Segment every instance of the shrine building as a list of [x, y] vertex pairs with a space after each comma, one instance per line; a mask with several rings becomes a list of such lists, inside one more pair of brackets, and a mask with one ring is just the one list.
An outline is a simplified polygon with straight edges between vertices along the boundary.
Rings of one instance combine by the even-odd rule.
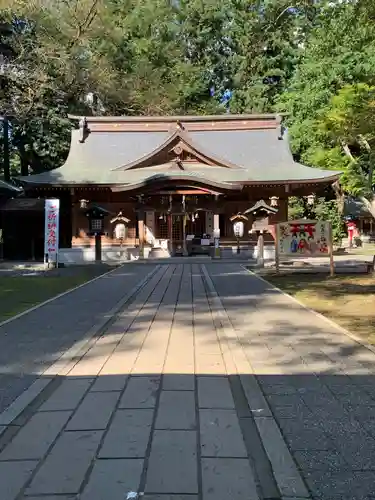
[[[143, 117], [70, 117], [78, 126], [71, 134], [70, 150], [66, 162], [61, 166], [51, 171], [20, 178], [27, 199], [60, 198], [60, 260], [66, 263], [77, 263], [94, 260], [94, 231], [102, 231], [102, 257], [104, 261], [143, 257], [147, 258], [204, 253], [212, 255], [213, 237], [220, 237], [220, 249], [223, 256], [232, 255], [237, 244], [233, 229], [233, 215], [247, 213], [244, 232], [240, 239], [241, 253], [251, 256], [256, 240], [256, 231], [251, 232], [256, 214], [251, 210], [255, 205], [274, 208], [269, 213], [269, 224], [287, 220], [288, 196], [308, 196], [321, 193], [339, 178], [338, 172], [308, 167], [294, 161], [280, 115], [228, 115], [217, 116]], [[93, 208], [101, 213], [102, 221], [89, 221], [86, 213]], [[272, 243], [272, 236], [268, 234], [268, 241]]]

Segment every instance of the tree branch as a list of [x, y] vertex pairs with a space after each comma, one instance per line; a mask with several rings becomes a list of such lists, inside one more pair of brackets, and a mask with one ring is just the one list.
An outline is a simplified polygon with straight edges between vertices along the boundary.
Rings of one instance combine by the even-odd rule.
[[372, 193], [373, 187], [374, 164], [374, 156], [372, 150], [372, 149], [369, 143], [361, 133], [358, 137], [358, 141], [360, 145], [364, 147], [369, 155], [369, 163], [368, 184], [368, 188]]
[[370, 213], [375, 219], [375, 198], [374, 195], [371, 201], [370, 201], [366, 198], [362, 196], [359, 197], [360, 200], [365, 206]]
[[350, 158], [351, 161], [355, 162], [357, 161], [352, 154], [349, 147], [347, 143], [342, 140], [340, 140], [340, 143], [343, 150], [346, 156]]
[[95, 18], [97, 14], [97, 6], [99, 2], [99, 0], [93, 0], [93, 1], [84, 19], [81, 23], [78, 23], [76, 36], [74, 38], [69, 45], [70, 49], [74, 47], [74, 46], [85, 32], [91, 25]]
[[368, 142], [362, 134], [359, 134], [358, 139], [359, 144], [365, 148], [367, 152], [371, 154], [371, 147]]
[[337, 181], [332, 184], [332, 187], [335, 193], [338, 211], [341, 216], [344, 212], [344, 200], [345, 198], [343, 190], [341, 185], [339, 181]]

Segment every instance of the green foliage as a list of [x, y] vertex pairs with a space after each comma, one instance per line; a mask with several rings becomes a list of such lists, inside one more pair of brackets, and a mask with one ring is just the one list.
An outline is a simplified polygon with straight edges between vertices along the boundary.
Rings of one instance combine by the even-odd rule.
[[375, 74], [375, 25], [373, 21], [375, 12], [374, 2], [366, 0], [356, 2], [346, 2], [322, 8], [317, 25], [311, 32], [306, 44], [305, 53], [296, 67], [287, 92], [279, 95], [277, 110], [289, 112], [288, 121], [294, 155], [308, 165], [344, 172], [341, 180], [344, 190], [352, 195], [373, 198], [373, 170]]
[[345, 234], [343, 219], [338, 209], [337, 201], [333, 199], [328, 199], [325, 197], [316, 198], [314, 205], [309, 205], [305, 198], [290, 197], [289, 202], [289, 206], [288, 210], [289, 220], [307, 219], [314, 220], [321, 220], [330, 221], [332, 225], [333, 241], [338, 244], [340, 243]]
[[[14, 174], [43, 171], [60, 165], [67, 155], [70, 137], [68, 115], [106, 114], [111, 115], [211, 114], [226, 112], [219, 99], [227, 87], [233, 91], [230, 107], [232, 112], [261, 112], [286, 111], [293, 149], [297, 160], [316, 167], [343, 171], [342, 182], [346, 191], [354, 195], [371, 197], [373, 192], [373, 152], [375, 65], [375, 3], [371, 0], [340, 2], [308, 0], [242, 0], [108, 0], [3, 0], [0, 15], [0, 113], [9, 113], [11, 124], [11, 161]], [[215, 90], [214, 96], [209, 95], [212, 86]], [[84, 98], [92, 95], [92, 103]]]
[[273, 112], [276, 100], [285, 90], [294, 73], [295, 67], [303, 53], [303, 45], [314, 23], [318, 11], [313, 0], [298, 0], [291, 5], [290, 1], [284, 0], [270, 0], [266, 1], [256, 0], [250, 2], [246, 0], [232, 0], [232, 11], [233, 19], [230, 26], [229, 35], [232, 44], [233, 56], [233, 66], [232, 78], [235, 91], [231, 109], [235, 112]]
[[334, 243], [340, 243], [342, 239], [345, 235], [345, 231], [342, 216], [339, 212], [336, 200], [326, 200], [323, 198], [318, 200], [316, 207], [314, 207], [316, 219], [330, 221], [332, 225], [332, 234]]

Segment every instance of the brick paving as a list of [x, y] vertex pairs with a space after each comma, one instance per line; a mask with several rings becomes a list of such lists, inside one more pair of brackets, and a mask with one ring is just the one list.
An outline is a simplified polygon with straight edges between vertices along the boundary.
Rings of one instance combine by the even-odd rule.
[[[0, 500], [124, 500], [130, 491], [140, 492], [145, 500], [252, 500], [269, 499], [370, 500], [375, 497], [375, 412], [374, 355], [336, 329], [249, 273], [238, 264], [172, 264], [158, 269], [92, 347], [70, 370], [53, 393], [47, 398], [0, 452]], [[145, 266], [144, 277], [151, 269]], [[124, 294], [130, 282], [123, 285]]]

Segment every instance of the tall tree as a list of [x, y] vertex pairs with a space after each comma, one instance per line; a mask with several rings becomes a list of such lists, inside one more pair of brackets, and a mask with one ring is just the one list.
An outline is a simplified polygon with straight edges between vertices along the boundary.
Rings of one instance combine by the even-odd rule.
[[58, 2], [9, 2], [10, 8], [1, 12], [1, 20], [8, 28], [6, 43], [11, 49], [10, 55], [5, 56], [0, 99], [0, 109], [11, 117], [11, 134], [13, 150], [19, 158], [22, 172], [26, 174], [29, 169], [35, 173], [59, 165], [67, 150], [69, 138], [69, 126], [66, 116], [68, 111], [74, 107], [77, 111], [86, 108], [81, 98], [93, 82], [98, 81], [102, 68], [99, 59], [87, 58], [88, 47], [84, 42], [84, 37], [91, 29], [98, 13], [98, 2], [94, 0], [83, 0], [73, 10], [72, 3]]
[[[300, 61], [285, 93], [280, 96], [278, 102], [278, 110], [289, 112], [288, 119], [294, 154], [311, 164], [311, 154], [318, 149], [322, 139], [320, 131], [315, 120], [323, 111], [330, 101], [344, 86], [362, 82], [371, 85], [375, 83], [374, 71], [375, 59], [375, 26], [372, 21], [374, 14], [373, 2], [365, 0], [334, 4], [330, 2], [322, 9], [317, 28], [313, 31], [306, 44], [303, 56]], [[328, 163], [333, 166], [334, 159]]]
[[284, 91], [294, 73], [295, 67], [303, 53], [303, 46], [310, 31], [314, 24], [318, 11], [313, 0], [297, 0], [293, 2], [282, 0], [233, 0], [231, 9], [233, 18], [230, 28], [230, 39], [232, 43], [233, 57], [233, 82], [235, 90], [232, 105], [233, 112], [270, 112], [274, 110], [275, 101]]
[[329, 2], [322, 5], [318, 25], [313, 31], [306, 45], [304, 54], [291, 80], [288, 90], [279, 97], [278, 109], [289, 113], [288, 119], [293, 150], [296, 156], [309, 165], [343, 171], [342, 186], [336, 185], [339, 208], [343, 210], [343, 198], [344, 192], [363, 197], [372, 203], [372, 168], [373, 157], [371, 140], [368, 133], [373, 122], [370, 118], [373, 96], [375, 57], [375, 4], [370, 0], [359, 0], [355, 2]]
[[[333, 150], [344, 171], [342, 181], [344, 189], [349, 193], [360, 198], [375, 217], [374, 171], [375, 161], [375, 86], [359, 83], [361, 84], [346, 85], [332, 98], [324, 110], [319, 115], [316, 121], [322, 137], [321, 145], [316, 154], [316, 164], [331, 156]], [[312, 158], [314, 162], [314, 153]]]

